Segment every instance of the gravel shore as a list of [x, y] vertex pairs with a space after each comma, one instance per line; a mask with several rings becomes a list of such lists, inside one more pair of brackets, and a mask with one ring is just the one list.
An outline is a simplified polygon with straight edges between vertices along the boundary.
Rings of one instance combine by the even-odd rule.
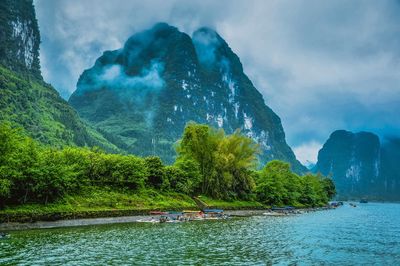
[[[0, 223], [0, 231], [26, 230], [29, 229], [46, 229], [50, 228], [71, 227], [77, 226], [98, 225], [107, 224], [130, 223], [142, 222], [154, 220], [158, 220], [160, 216], [152, 215], [138, 215], [134, 216], [126, 216], [116, 217], [96, 218], [74, 219], [69, 220], [47, 221], [40, 221], [29, 223], [20, 223], [16, 222], [4, 223]], [[321, 210], [325, 210], [328, 208], [318, 208], [312, 209], [296, 210], [292, 212], [272, 212], [268, 209], [264, 210], [228, 210], [224, 213], [232, 217], [240, 217], [261, 216], [265, 213], [274, 214], [283, 214], [281, 215], [271, 215], [274, 216], [284, 216], [290, 214], [299, 214], [314, 211]]]

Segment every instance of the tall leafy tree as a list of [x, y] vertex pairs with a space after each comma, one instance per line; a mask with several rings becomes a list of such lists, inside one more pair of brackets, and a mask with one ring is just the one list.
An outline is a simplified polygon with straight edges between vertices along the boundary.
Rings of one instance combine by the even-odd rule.
[[226, 136], [223, 130], [217, 130], [206, 125], [189, 123], [186, 127], [177, 148], [178, 155], [178, 161], [190, 159], [196, 161], [199, 166], [201, 177], [201, 187], [200, 192], [217, 198], [226, 198], [241, 197], [251, 192], [254, 182], [251, 173], [251, 169], [255, 167], [257, 160], [256, 156], [258, 151], [258, 146], [250, 139], [242, 135], [237, 130], [234, 134]]

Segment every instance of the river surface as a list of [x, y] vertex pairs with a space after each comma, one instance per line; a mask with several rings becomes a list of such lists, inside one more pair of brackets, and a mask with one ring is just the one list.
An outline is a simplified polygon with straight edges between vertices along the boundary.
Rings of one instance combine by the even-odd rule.
[[41, 229], [10, 232], [10, 238], [0, 240], [0, 265], [400, 265], [400, 204], [389, 204], [369, 203], [359, 205], [355, 208], [346, 205], [335, 210], [322, 211], [287, 217], [254, 217], [236, 218], [224, 221], [202, 221], [183, 223], [154, 224], [138, 223], [105, 225], [52, 229]]

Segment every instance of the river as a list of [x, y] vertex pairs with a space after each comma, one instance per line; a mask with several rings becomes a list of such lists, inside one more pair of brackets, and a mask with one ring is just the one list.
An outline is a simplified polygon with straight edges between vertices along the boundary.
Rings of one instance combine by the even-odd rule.
[[238, 218], [222, 221], [203, 221], [169, 224], [147, 224], [135, 223], [87, 226], [67, 228], [12, 231], [9, 239], [0, 240], [0, 265], [180, 265], [400, 265], [400, 204], [378, 203], [358, 204], [356, 208], [346, 205], [337, 209], [284, 217], [265, 217], [261, 216]]

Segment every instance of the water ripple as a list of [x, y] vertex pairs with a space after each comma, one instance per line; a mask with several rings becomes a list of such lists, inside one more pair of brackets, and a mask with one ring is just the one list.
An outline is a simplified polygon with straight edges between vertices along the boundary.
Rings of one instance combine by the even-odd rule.
[[224, 221], [217, 221], [171, 224], [122, 224], [43, 230], [33, 230], [12, 232], [10, 239], [0, 241], [0, 265], [158, 265], [296, 265], [400, 265], [400, 205], [371, 203], [352, 208], [347, 206], [331, 211], [326, 211], [288, 217], [263, 217], [241, 218]]

